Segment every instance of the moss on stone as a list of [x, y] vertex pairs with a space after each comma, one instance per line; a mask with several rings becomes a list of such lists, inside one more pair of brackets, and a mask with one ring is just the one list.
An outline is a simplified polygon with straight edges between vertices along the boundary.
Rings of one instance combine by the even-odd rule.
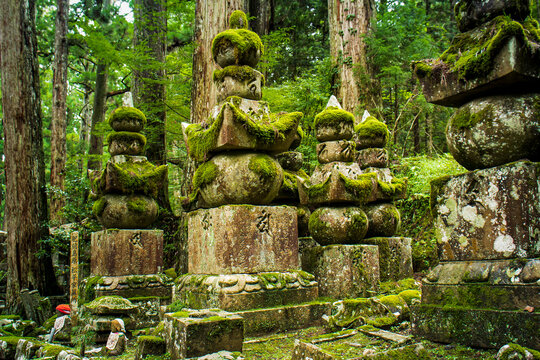
[[229, 27], [232, 29], [248, 29], [248, 20], [246, 15], [243, 11], [239, 10], [234, 10], [230, 16], [229, 21]]
[[377, 138], [383, 138], [385, 143], [389, 137], [389, 132], [386, 124], [378, 120], [375, 117], [371, 116], [364, 121], [357, 125], [354, 129], [358, 137], [363, 138], [368, 138], [372, 139]]
[[218, 174], [218, 167], [212, 162], [206, 162], [198, 167], [193, 177], [193, 183], [194, 189], [199, 189], [209, 184], [214, 181]]
[[108, 121], [111, 126], [113, 122], [117, 121], [121, 122], [126, 120], [131, 121], [135, 120], [136, 121], [142, 122], [142, 128], [146, 125], [147, 120], [145, 115], [139, 110], [133, 107], [119, 107], [112, 112], [109, 117]]
[[329, 107], [317, 115], [314, 120], [313, 127], [317, 128], [321, 126], [335, 128], [343, 125], [347, 125], [354, 126], [354, 115], [347, 111], [340, 109], [336, 107]]
[[[219, 82], [223, 81], [225, 77], [231, 77], [241, 82], [248, 81], [254, 81], [257, 77], [257, 71], [249, 66], [245, 66], [231, 65], [233, 66], [228, 66], [221, 70], [215, 70], [213, 73], [213, 80]], [[262, 86], [266, 85], [265, 84], [265, 79], [263, 75], [262, 78]], [[262, 75], [260, 72], [259, 75]]]
[[432, 216], [435, 218], [436, 214], [435, 213], [435, 207], [438, 202], [438, 198], [440, 193], [445, 185], [452, 179], [452, 176], [448, 175], [446, 175], [441, 177], [433, 179], [430, 183], [431, 188], [430, 199], [430, 207]]
[[247, 56], [248, 56], [251, 51], [260, 51], [261, 55], [263, 54], [264, 50], [263, 44], [259, 36], [255, 33], [246, 29], [229, 29], [218, 34], [213, 40], [211, 49], [213, 57], [216, 58], [219, 47], [225, 47], [234, 46], [235, 56], [237, 65], [240, 64], [241, 60]]
[[149, 206], [150, 204], [144, 197], [132, 196], [134, 197], [130, 197], [127, 203], [127, 209], [132, 212], [134, 213], [141, 214], [147, 213], [149, 210], [148, 204]]
[[132, 309], [134, 308], [134, 305], [127, 299], [120, 296], [103, 296], [95, 299], [89, 303], [88, 302], [85, 306], [90, 309], [96, 309], [102, 306], [105, 306], [111, 309], [121, 310]]
[[412, 68], [414, 73], [417, 77], [422, 79], [423, 78], [430, 77], [432, 73], [433, 69], [433, 67], [423, 61], [416, 61], [412, 63]]
[[144, 147], [146, 144], [146, 137], [140, 133], [136, 132], [122, 131], [118, 132], [114, 131], [116, 132], [111, 132], [107, 137], [107, 143], [110, 145], [113, 141], [124, 142], [128, 142], [137, 141]]
[[95, 287], [98, 285], [103, 284], [103, 278], [100, 276], [95, 276], [93, 277], [87, 278], [83, 288], [82, 288], [80, 301], [80, 305], [82, 305], [91, 301], [94, 300], [95, 296]]
[[540, 352], [532, 349], [526, 348], [517, 344], [509, 343], [507, 348], [501, 351], [497, 355], [497, 359], [500, 360], [528, 359], [529, 359], [527, 352], [532, 355], [533, 359], [540, 360]]
[[178, 276], [176, 270], [173, 268], [169, 268], [164, 271], [164, 274], [172, 280], [176, 279]]
[[109, 163], [107, 171], [114, 171], [117, 181], [121, 185], [124, 194], [142, 194], [150, 196], [154, 198], [158, 196], [159, 191], [163, 186], [167, 173], [167, 165], [156, 166], [147, 161], [133, 161], [129, 157], [127, 162], [119, 163]]
[[356, 239], [362, 236], [366, 231], [368, 227], [368, 219], [366, 214], [362, 211], [352, 211], [349, 208], [345, 213], [346, 217], [350, 218], [350, 225], [347, 229], [347, 239]]
[[150, 335], [141, 335], [143, 336], [139, 336], [137, 340], [138, 344], [145, 343], [152, 344], [150, 345], [157, 346], [163, 346], [165, 345], [165, 341], [162, 337]]
[[353, 194], [356, 199], [358, 203], [362, 204], [366, 203], [372, 194], [374, 179], [375, 181], [377, 177], [375, 173], [368, 173], [360, 175], [357, 179], [350, 179], [340, 173], [340, 178], [343, 183], [345, 188], [349, 193]]
[[397, 320], [398, 319], [394, 316], [390, 315], [388, 316], [384, 316], [372, 318], [367, 319], [367, 324], [378, 328], [388, 328], [393, 325], [396, 324]]
[[409, 289], [411, 290], [405, 290], [401, 292], [398, 294], [406, 303], [409, 307], [412, 304], [413, 300], [420, 300], [421, 298], [421, 293], [419, 290], [415, 290]]
[[393, 178], [390, 183], [385, 182], [378, 179], [378, 187], [381, 192], [385, 197], [394, 199], [392, 198], [398, 197], [405, 193], [407, 186], [407, 178]]
[[260, 154], [250, 158], [248, 166], [249, 170], [258, 175], [263, 179], [266, 180], [274, 178], [278, 175], [278, 171], [279, 171], [277, 162], [267, 155]]
[[102, 197], [95, 201], [92, 207], [92, 211], [95, 216], [100, 217], [101, 217], [105, 208], [107, 204], [107, 200], [103, 197]]
[[310, 202], [319, 202], [328, 192], [330, 188], [330, 177], [328, 177], [324, 182], [317, 184], [308, 186], [307, 191], [308, 197]]
[[459, 108], [451, 119], [449, 126], [461, 130], [470, 129], [474, 127], [477, 123], [483, 123], [490, 124], [494, 118], [493, 106], [487, 105], [481, 110], [475, 113], [470, 113], [470, 107], [466, 106]]
[[459, 34], [453, 39], [450, 48], [443, 53], [440, 58], [445, 63], [454, 71], [458, 73], [458, 78], [469, 80], [485, 76], [492, 71], [495, 58], [511, 37], [515, 37], [524, 46], [530, 49], [534, 47], [533, 43], [539, 43], [538, 29], [533, 22], [529, 20], [524, 22], [524, 24], [514, 21], [508, 16], [499, 16], [483, 25], [473, 30]]
[[50, 357], [54, 359], [55, 358], [59, 355], [59, 353], [63, 351], [68, 351], [72, 349], [64, 346], [52, 344], [46, 344], [41, 347], [41, 356], [44, 357]]

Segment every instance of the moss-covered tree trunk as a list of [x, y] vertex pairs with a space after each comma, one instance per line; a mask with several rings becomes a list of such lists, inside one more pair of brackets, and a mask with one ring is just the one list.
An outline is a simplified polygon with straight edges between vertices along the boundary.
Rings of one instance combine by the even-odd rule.
[[65, 170], [66, 160], [66, 142], [67, 108], [66, 102], [67, 94], [67, 77], [68, 47], [67, 38], [68, 22], [69, 0], [57, 0], [57, 8], [55, 30], [55, 43], [53, 73], [53, 94], [51, 129], [51, 165], [50, 186], [52, 190], [50, 194], [50, 217], [52, 222], [60, 225], [63, 221], [62, 210], [65, 204], [64, 189]]
[[139, 62], [134, 70], [132, 89], [134, 106], [144, 112], [148, 120], [145, 130], [147, 138], [146, 155], [152, 163], [162, 165], [166, 163], [166, 139], [165, 74], [166, 38], [167, 27], [166, 0], [134, 0], [134, 47], [138, 58], [144, 60]]
[[211, 110], [217, 104], [216, 99], [216, 88], [212, 80], [212, 73], [218, 66], [213, 60], [211, 53], [211, 44], [213, 39], [218, 33], [227, 29], [229, 16], [235, 10], [240, 10], [245, 11], [245, 0], [198, 0], [196, 5], [195, 22], [195, 43], [198, 45], [194, 52], [193, 59], [193, 79], [191, 105], [191, 123], [199, 123], [207, 120]]
[[361, 117], [365, 107], [372, 112], [379, 107], [379, 99], [371, 78], [369, 67], [366, 61], [366, 47], [363, 36], [367, 34], [370, 28], [370, 24], [375, 12], [375, 0], [328, 0], [329, 25], [331, 54], [334, 64], [338, 70], [336, 95], [345, 110], [352, 112]]
[[7, 257], [8, 261], [7, 294], [8, 308], [12, 309], [20, 302], [19, 293], [22, 288], [38, 289], [41, 294], [49, 294], [57, 290], [50, 257], [37, 258], [41, 249], [39, 240], [47, 234], [47, 206], [45, 188], [45, 181], [41, 110], [35, 22], [35, 0], [1, 0], [0, 5], [0, 62], [2, 89], [2, 100], [6, 186], [5, 213], [5, 222], [7, 233]]

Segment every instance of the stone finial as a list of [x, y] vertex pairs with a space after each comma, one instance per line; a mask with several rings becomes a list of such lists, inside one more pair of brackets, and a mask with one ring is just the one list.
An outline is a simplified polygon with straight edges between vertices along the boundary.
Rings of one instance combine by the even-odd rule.
[[370, 114], [366, 109], [364, 112], [360, 123], [362, 123], [368, 119], [371, 115]]
[[342, 107], [339, 102], [337, 98], [333, 95], [332, 95], [329, 100], [326, 106], [326, 108], [333, 107], [340, 109], [342, 109]]
[[229, 25], [230, 29], [248, 29], [248, 20], [246, 15], [243, 11], [239, 10], [235, 10], [231, 15], [229, 19]]

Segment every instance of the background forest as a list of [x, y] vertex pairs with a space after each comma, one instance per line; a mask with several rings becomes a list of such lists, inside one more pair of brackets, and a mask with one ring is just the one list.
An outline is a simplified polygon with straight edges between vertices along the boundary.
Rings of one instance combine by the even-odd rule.
[[[178, 216], [182, 215], [178, 200], [189, 187], [189, 179], [184, 178], [190, 165], [186, 155], [181, 129], [181, 122], [199, 121], [192, 104], [199, 102], [193, 92], [199, 82], [201, 73], [193, 64], [197, 61], [197, 45], [201, 35], [197, 28], [197, 0], [169, 0], [158, 9], [150, 7], [160, 1], [128, 0], [35, 0], [37, 45], [43, 126], [43, 142], [49, 211], [49, 226], [54, 229], [44, 242], [63, 253], [68, 251], [67, 232], [63, 233], [59, 225], [77, 223], [71, 226], [90, 233], [97, 225], [91, 212], [92, 202], [88, 199], [90, 181], [86, 171], [99, 169], [109, 157], [103, 139], [110, 130], [105, 120], [111, 111], [121, 105], [124, 93], [133, 92], [135, 100], [150, 119], [147, 134], [149, 144], [163, 143], [164, 152], [159, 147], [148, 154], [154, 162], [169, 163], [169, 191], [170, 209], [164, 200], [160, 227], [168, 229], [167, 261], [169, 266], [175, 266]], [[331, 94], [340, 94], [339, 66], [351, 68], [361, 93], [352, 109], [356, 116], [361, 118], [365, 110], [384, 121], [393, 135], [389, 147], [393, 171], [409, 178], [410, 199], [401, 201], [403, 227], [400, 233], [415, 237], [415, 270], [423, 270], [437, 258], [431, 235], [429, 208], [429, 180], [437, 176], [464, 171], [447, 153], [444, 129], [452, 110], [427, 103], [411, 70], [411, 61], [438, 57], [446, 48], [457, 31], [453, 15], [453, 0], [371, 0], [372, 16], [367, 21], [369, 27], [358, 36], [366, 44], [363, 65], [342, 53], [337, 56], [331, 52], [332, 32], [329, 16], [329, 0], [250, 0], [247, 7], [252, 29], [260, 34], [265, 46], [265, 54], [258, 68], [267, 77], [263, 95], [273, 112], [302, 111], [304, 115], [301, 125], [306, 135], [299, 149], [304, 155], [304, 168], [310, 174], [316, 164], [315, 141], [311, 124], [316, 114], [323, 110]], [[54, 125], [54, 97], [55, 41], [59, 39], [57, 12], [60, 3], [69, 4], [66, 40], [68, 46], [65, 136]], [[4, 219], [5, 178], [3, 155], [0, 162], [1, 206], [0, 222]], [[533, 0], [533, 17], [540, 19], [539, 0]], [[55, 170], [58, 157], [65, 157], [65, 166]], [[204, 61], [213, 71], [214, 63], [208, 55]], [[166, 118], [166, 122], [152, 122], [152, 118]], [[54, 180], [61, 173], [63, 186]], [[338, 36], [344, 37], [343, 31], [334, 29]], [[153, 80], [141, 83], [142, 76]], [[3, 138], [0, 149], [3, 154]]]

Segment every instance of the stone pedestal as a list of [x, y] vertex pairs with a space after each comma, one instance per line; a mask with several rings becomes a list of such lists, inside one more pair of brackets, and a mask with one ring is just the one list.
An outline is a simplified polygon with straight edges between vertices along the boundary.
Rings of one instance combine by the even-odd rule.
[[237, 351], [241, 352], [244, 338], [243, 332], [244, 330], [243, 319], [239, 316], [222, 311], [195, 311], [187, 312], [165, 314], [164, 319], [164, 328], [167, 351], [171, 354], [171, 359], [180, 359], [198, 357], [224, 350], [233, 352]]
[[163, 231], [159, 230], [130, 230], [132, 229], [114, 230], [110, 229], [93, 233], [91, 237], [91, 275], [114, 276], [156, 274], [162, 271], [163, 252]]
[[214, 275], [192, 274], [185, 275], [178, 280], [175, 289], [175, 298], [181, 301], [188, 307], [197, 309], [212, 308], [217, 308], [229, 311], [236, 311], [292, 304], [313, 301], [318, 297], [318, 288], [314, 276], [303, 271], [293, 272], [270, 272], [251, 274]]
[[436, 180], [432, 185], [432, 208], [435, 218], [441, 263], [428, 274], [422, 287], [422, 304], [413, 308], [413, 330], [415, 334], [439, 342], [457, 342], [471, 346], [498, 348], [510, 342], [540, 350], [540, 313], [533, 311], [540, 306], [540, 260], [536, 259], [540, 250], [540, 196], [539, 164], [525, 161], [471, 172], [462, 175]]
[[319, 284], [319, 296], [341, 299], [346, 298], [367, 297], [378, 290], [379, 276], [379, 251], [377, 246], [373, 245], [332, 245], [313, 247], [305, 250], [302, 255], [302, 265], [304, 270], [315, 275], [315, 278]]
[[362, 240], [366, 244], [377, 245], [379, 250], [379, 257], [380, 279], [381, 282], [388, 281], [397, 281], [403, 279], [412, 277], [413, 273], [412, 258], [411, 238], [391, 237], [377, 237]]
[[283, 272], [299, 269], [298, 252], [297, 218], [296, 207], [276, 206], [230, 205], [209, 209], [203, 209], [192, 212], [188, 215], [188, 272], [194, 274], [235, 274], [265, 272]]

